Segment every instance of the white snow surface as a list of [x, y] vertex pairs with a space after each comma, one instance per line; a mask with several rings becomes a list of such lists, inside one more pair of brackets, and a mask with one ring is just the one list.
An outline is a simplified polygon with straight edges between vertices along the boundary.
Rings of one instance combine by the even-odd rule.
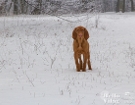
[[[66, 16], [61, 19], [57, 17], [43, 16], [18, 16], [0, 17], [0, 105], [134, 105], [135, 103], [135, 13], [127, 13], [123, 14], [119, 13], [108, 13], [104, 14], [100, 14], [97, 16], [83, 15], [79, 17], [71, 16], [70, 17]], [[88, 68], [86, 72], [76, 72], [73, 54], [72, 41], [73, 43], [72, 34], [73, 28], [79, 25], [86, 27], [89, 32], [90, 36], [88, 40], [90, 44], [92, 71], [88, 70]], [[100, 18], [96, 21], [98, 22], [98, 26], [96, 29], [95, 24], [96, 18]]]

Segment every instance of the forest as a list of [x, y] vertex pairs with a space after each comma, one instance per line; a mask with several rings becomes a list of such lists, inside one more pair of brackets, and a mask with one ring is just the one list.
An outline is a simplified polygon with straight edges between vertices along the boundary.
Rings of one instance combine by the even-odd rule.
[[100, 13], [109, 12], [122, 12], [122, 13], [126, 12], [130, 12], [135, 10], [135, 0], [63, 0], [65, 1], [61, 0], [1, 0], [0, 3], [0, 15], [17, 15], [21, 14], [34, 15], [44, 14], [51, 15], [56, 15], [71, 14], [75, 14], [87, 12], [87, 13], [96, 12], [102, 12]]

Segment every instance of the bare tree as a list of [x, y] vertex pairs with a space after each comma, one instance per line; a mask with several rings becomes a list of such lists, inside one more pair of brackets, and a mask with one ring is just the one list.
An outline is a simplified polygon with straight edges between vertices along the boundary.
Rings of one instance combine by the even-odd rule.
[[25, 4], [24, 0], [20, 0], [21, 8], [21, 13], [25, 14], [23, 13], [25, 13], [24, 8], [25, 8]]
[[117, 0], [116, 12], [122, 11], [124, 14], [125, 10], [125, 0]]
[[123, 3], [122, 7], [122, 11], [124, 14], [125, 10], [125, 0], [123, 0], [122, 5]]
[[119, 12], [120, 4], [120, 0], [117, 0], [116, 12]]
[[134, 11], [134, 4], [133, 0], [129, 0], [131, 1], [131, 11]]
[[13, 10], [14, 14], [19, 14], [18, 5], [18, 0], [12, 0], [14, 4], [14, 9]]

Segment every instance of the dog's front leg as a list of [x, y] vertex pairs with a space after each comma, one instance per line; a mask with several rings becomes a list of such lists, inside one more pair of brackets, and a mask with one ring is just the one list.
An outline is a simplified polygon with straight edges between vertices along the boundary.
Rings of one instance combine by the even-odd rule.
[[80, 71], [82, 68], [82, 63], [81, 54], [79, 54], [79, 59], [80, 67]]
[[76, 52], [75, 51], [74, 56], [76, 66], [76, 70], [79, 72], [80, 70], [80, 66], [78, 62], [78, 53]]
[[86, 71], [86, 65], [87, 57], [85, 52], [83, 52], [83, 67], [82, 71]]

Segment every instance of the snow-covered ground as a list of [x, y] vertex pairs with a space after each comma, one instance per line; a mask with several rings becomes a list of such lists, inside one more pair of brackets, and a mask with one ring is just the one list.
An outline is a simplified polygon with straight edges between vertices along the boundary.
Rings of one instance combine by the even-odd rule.
[[[79, 17], [75, 16], [66, 17], [62, 17], [62, 19], [56, 17], [42, 16], [24, 16], [0, 17], [0, 105], [134, 105], [135, 103], [135, 35], [135, 13], [123, 14], [107, 13], [109, 14], [102, 14], [98, 16], [83, 15]], [[76, 72], [75, 67], [73, 55], [72, 44], [73, 40], [71, 36], [73, 29], [78, 25], [82, 25], [86, 27], [90, 34], [90, 38], [88, 40], [90, 44], [92, 71], [87, 70], [86, 72]], [[98, 28], [96, 28], [96, 21], [98, 24]]]

